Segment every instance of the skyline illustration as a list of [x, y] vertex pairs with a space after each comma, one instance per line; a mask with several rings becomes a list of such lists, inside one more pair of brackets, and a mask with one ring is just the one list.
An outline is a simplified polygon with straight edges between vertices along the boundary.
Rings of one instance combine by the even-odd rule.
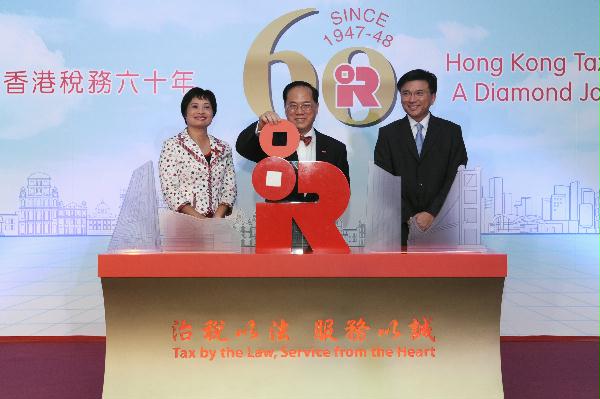
[[[481, 200], [477, 202], [481, 234], [529, 234], [534, 233], [599, 234], [599, 193], [591, 188], [582, 186], [578, 180], [564, 184], [556, 183], [545, 197], [537, 198], [525, 195], [516, 196], [504, 190], [504, 177], [496, 176], [487, 179], [487, 188], [482, 183], [479, 189]], [[15, 210], [0, 210], [0, 237], [18, 236], [23, 237], [58, 236], [88, 236], [111, 235], [116, 223], [120, 207], [114, 211], [102, 198], [82, 199], [65, 203], [61, 200], [59, 187], [52, 185], [52, 176], [42, 172], [34, 172], [26, 180], [26, 185], [14, 191], [18, 193], [19, 207]], [[253, 212], [240, 208], [232, 217], [234, 225], [241, 235], [242, 246], [254, 246], [255, 233]], [[341, 219], [337, 222], [338, 228], [350, 246], [364, 246], [366, 237], [365, 220], [363, 215], [354, 226], [345, 226]], [[158, 206], [159, 210], [167, 207], [159, 194]], [[533, 210], [534, 201], [540, 204], [541, 213]], [[124, 199], [121, 193], [120, 203]]]

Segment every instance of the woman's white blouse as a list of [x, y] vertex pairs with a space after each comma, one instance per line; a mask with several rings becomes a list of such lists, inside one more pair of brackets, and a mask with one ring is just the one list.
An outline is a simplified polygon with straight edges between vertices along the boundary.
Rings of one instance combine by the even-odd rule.
[[163, 195], [170, 209], [178, 212], [186, 203], [192, 206], [200, 213], [206, 215], [214, 214], [219, 205], [225, 204], [232, 208], [236, 199], [237, 191], [231, 147], [225, 142], [209, 135], [211, 151], [210, 164], [206, 159], [200, 148], [191, 138], [185, 128], [182, 132], [164, 142], [159, 161], [159, 174]]

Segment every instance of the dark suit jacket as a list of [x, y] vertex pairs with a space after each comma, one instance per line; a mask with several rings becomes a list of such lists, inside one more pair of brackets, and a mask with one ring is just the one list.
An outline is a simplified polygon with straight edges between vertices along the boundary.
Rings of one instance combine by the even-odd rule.
[[[315, 128], [316, 142], [316, 160], [330, 163], [339, 168], [350, 183], [346, 146], [338, 140], [319, 132]], [[236, 149], [238, 153], [247, 159], [258, 163], [267, 156], [260, 146], [259, 140], [256, 134], [256, 127], [258, 122], [254, 122], [241, 132], [238, 137], [236, 143]], [[289, 201], [314, 202], [319, 197], [310, 194], [306, 196], [297, 193], [297, 184], [290, 196], [285, 199]], [[295, 151], [294, 153], [284, 159], [290, 161], [298, 161], [298, 157]]]
[[454, 180], [458, 166], [467, 164], [467, 155], [460, 126], [454, 123], [431, 115], [421, 153], [419, 157], [409, 121], [406, 117], [380, 128], [374, 154], [374, 163], [395, 176], [401, 176], [402, 192], [402, 218], [404, 222], [417, 213], [425, 211], [435, 216], [439, 213]]

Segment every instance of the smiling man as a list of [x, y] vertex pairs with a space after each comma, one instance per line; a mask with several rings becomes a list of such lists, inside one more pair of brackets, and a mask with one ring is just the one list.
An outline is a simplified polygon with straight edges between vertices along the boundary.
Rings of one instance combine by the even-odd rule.
[[[339, 168], [349, 181], [349, 170], [346, 146], [339, 141], [317, 131], [313, 126], [319, 107], [318, 100], [319, 94], [318, 90], [308, 83], [303, 81], [293, 81], [284, 88], [283, 95], [286, 119], [291, 122], [297, 127], [300, 134], [300, 140], [296, 152], [286, 158], [289, 162], [300, 161], [322, 161], [330, 163]], [[251, 124], [239, 134], [236, 144], [236, 149], [239, 154], [252, 161], [258, 162], [268, 156], [260, 147], [259, 138], [260, 132], [266, 124], [276, 124], [281, 120], [280, 116], [273, 111], [267, 111], [260, 116], [258, 121]], [[314, 195], [298, 194], [295, 188], [294, 192], [285, 200], [292, 201], [311, 202], [317, 200]]]
[[402, 244], [406, 245], [408, 237], [408, 224], [413, 223], [423, 231], [429, 229], [443, 204], [454, 180], [459, 165], [467, 165], [467, 154], [460, 126], [452, 122], [434, 116], [428, 111], [436, 100], [437, 78], [433, 73], [421, 69], [417, 69], [406, 73], [399, 80], [397, 84], [401, 99], [402, 106], [407, 115], [403, 118], [381, 128], [379, 134], [374, 153], [374, 163], [395, 176], [401, 176], [402, 186]]

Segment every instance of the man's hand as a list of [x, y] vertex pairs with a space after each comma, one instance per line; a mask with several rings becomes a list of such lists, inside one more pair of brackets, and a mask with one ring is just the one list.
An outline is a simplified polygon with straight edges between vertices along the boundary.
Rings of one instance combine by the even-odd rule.
[[425, 231], [432, 225], [434, 218], [434, 216], [427, 212], [423, 211], [418, 213], [413, 216], [413, 218], [417, 226], [418, 226], [420, 230]]
[[266, 111], [266, 112], [261, 115], [260, 115], [257, 128], [259, 132], [266, 124], [275, 124], [280, 123], [281, 119], [278, 114], [272, 111]]

